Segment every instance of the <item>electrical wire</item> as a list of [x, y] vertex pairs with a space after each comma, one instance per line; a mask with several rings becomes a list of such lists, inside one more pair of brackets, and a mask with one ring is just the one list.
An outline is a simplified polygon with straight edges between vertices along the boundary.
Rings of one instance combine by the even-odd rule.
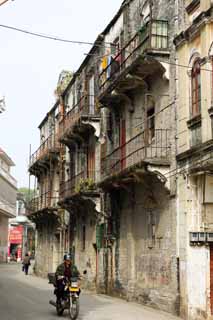
[[[112, 43], [105, 42], [102, 44], [95, 44], [94, 42], [80, 41], [65, 39], [58, 37], [50, 35], [46, 35], [41, 33], [38, 33], [19, 28], [11, 26], [0, 24], [0, 27], [3, 28], [18, 32], [37, 37], [45, 39], [68, 43], [83, 45], [90, 45], [98, 47], [102, 47], [106, 48], [107, 44], [108, 46], [109, 44], [111, 48]], [[192, 68], [187, 65], [181, 64], [170, 62], [172, 61], [160, 60], [157, 56], [147, 55], [145, 53], [144, 57], [149, 58], [153, 57], [154, 58], [160, 62], [178, 67], [189, 69], [191, 69]], [[181, 173], [182, 172], [186, 170], [184, 169], [176, 168], [172, 170], [171, 170], [164, 174], [168, 178], [169, 178], [176, 175]], [[149, 119], [156, 117], [159, 114], [168, 108], [172, 106], [175, 102], [174, 100], [172, 103], [170, 103], [164, 107], [160, 111], [153, 114]], [[97, 54], [91, 54], [89, 53], [84, 55], [95, 56], [99, 59], [108, 55], [110, 54], [105, 54], [101, 56], [97, 56]], [[131, 128], [131, 130], [143, 125], [146, 122], [144, 121], [135, 126], [134, 128]], [[201, 71], [213, 72], [212, 70], [204, 68], [200, 68]], [[141, 54], [136, 54], [137, 56], [141, 56]], [[175, 174], [171, 175], [169, 174], [172, 173], [175, 172]], [[203, 160], [205, 161], [213, 157]], [[188, 165], [187, 169], [191, 168]], [[127, 49], [124, 51], [128, 53]], [[76, 72], [75, 75], [79, 75]]]
[[[107, 48], [105, 47], [111, 48], [112, 45], [116, 46], [116, 45], [110, 42], [103, 42], [103, 44], [93, 43], [95, 42], [83, 41], [66, 39], [56, 36], [40, 33], [35, 32], [20, 28], [7, 25], [3, 24], [0, 24], [0, 28], [4, 28], [10, 30], [22, 33], [36, 37], [62, 42], [67, 43], [83, 45], [89, 45], [93, 46]], [[150, 57], [154, 58], [160, 62], [171, 65], [184, 68], [191, 69], [191, 67], [187, 65], [169, 62], [170, 61], [161, 60], [155, 56], [153, 56], [150, 54], [144, 54], [144, 58], [145, 57], [149, 58]], [[201, 71], [213, 72], [212, 70], [205, 68], [200, 68]], [[101, 56], [99, 56], [99, 59], [109, 55], [111, 55], [106, 53]], [[97, 54], [90, 54], [92, 53], [85, 54], [84, 52], [84, 55], [95, 56], [97, 56]], [[124, 52], [131, 53], [130, 51], [126, 50]], [[121, 49], [119, 54], [124, 50], [122, 49]], [[141, 54], [136, 54], [137, 56], [141, 56]]]
[[113, 44], [114, 43], [105, 42], [102, 44], [100, 44], [92, 42], [81, 41], [65, 39], [61, 38], [57, 36], [49, 35], [35, 32], [7, 25], [1, 24], [0, 23], [0, 28], [3, 28], [18, 32], [22, 33], [36, 37], [62, 42], [67, 43], [77, 44], [82, 45], [90, 45], [98, 47], [105, 47], [107, 46], [111, 48], [111, 47]]

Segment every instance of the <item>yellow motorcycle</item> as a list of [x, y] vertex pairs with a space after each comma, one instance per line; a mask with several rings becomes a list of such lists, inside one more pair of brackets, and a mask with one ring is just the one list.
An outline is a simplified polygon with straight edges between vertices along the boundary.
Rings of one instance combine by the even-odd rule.
[[[63, 293], [60, 298], [56, 302], [52, 300], [48, 302], [55, 307], [56, 307], [57, 314], [58, 316], [62, 316], [64, 312], [64, 310], [68, 310], [69, 314], [71, 320], [75, 320], [78, 318], [80, 306], [79, 299], [80, 292], [81, 292], [79, 284], [79, 278], [74, 277], [69, 280], [64, 277], [60, 277], [59, 280], [61, 280], [63, 285]], [[48, 274], [49, 279], [49, 283], [52, 283], [55, 287], [56, 288], [54, 292], [57, 295], [57, 291], [56, 280], [53, 280], [54, 276], [50, 276], [50, 274]]]

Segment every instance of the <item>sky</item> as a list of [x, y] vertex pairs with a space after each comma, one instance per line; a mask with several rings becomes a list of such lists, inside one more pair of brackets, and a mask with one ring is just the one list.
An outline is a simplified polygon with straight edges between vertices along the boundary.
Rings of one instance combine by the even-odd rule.
[[[12, 175], [18, 180], [18, 187], [28, 187], [28, 168], [30, 144], [33, 153], [39, 146], [39, 133], [38, 126], [55, 102], [54, 92], [58, 79], [59, 73], [63, 70], [76, 71], [92, 46], [58, 42], [34, 37], [0, 27], [0, 95], [5, 95], [6, 111], [0, 115], [0, 145], [17, 165], [12, 170]], [[0, 25], [6, 25], [72, 40], [94, 42], [98, 34], [102, 32], [120, 7], [122, 0], [51, 0], [10, 0], [0, 7]]]

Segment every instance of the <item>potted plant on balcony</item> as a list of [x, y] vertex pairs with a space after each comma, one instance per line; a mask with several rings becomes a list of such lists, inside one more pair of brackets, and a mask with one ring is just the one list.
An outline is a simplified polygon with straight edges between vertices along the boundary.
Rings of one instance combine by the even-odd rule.
[[95, 190], [95, 184], [94, 180], [90, 178], [85, 178], [87, 179], [80, 179], [79, 183], [77, 184], [75, 188], [75, 192], [78, 193], [88, 192], [94, 190]]

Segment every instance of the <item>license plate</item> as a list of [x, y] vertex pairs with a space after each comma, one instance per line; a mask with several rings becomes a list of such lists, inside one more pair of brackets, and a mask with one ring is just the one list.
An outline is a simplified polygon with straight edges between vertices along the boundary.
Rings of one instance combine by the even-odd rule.
[[76, 288], [71, 287], [69, 288], [70, 292], [78, 292], [79, 290], [80, 289]]

